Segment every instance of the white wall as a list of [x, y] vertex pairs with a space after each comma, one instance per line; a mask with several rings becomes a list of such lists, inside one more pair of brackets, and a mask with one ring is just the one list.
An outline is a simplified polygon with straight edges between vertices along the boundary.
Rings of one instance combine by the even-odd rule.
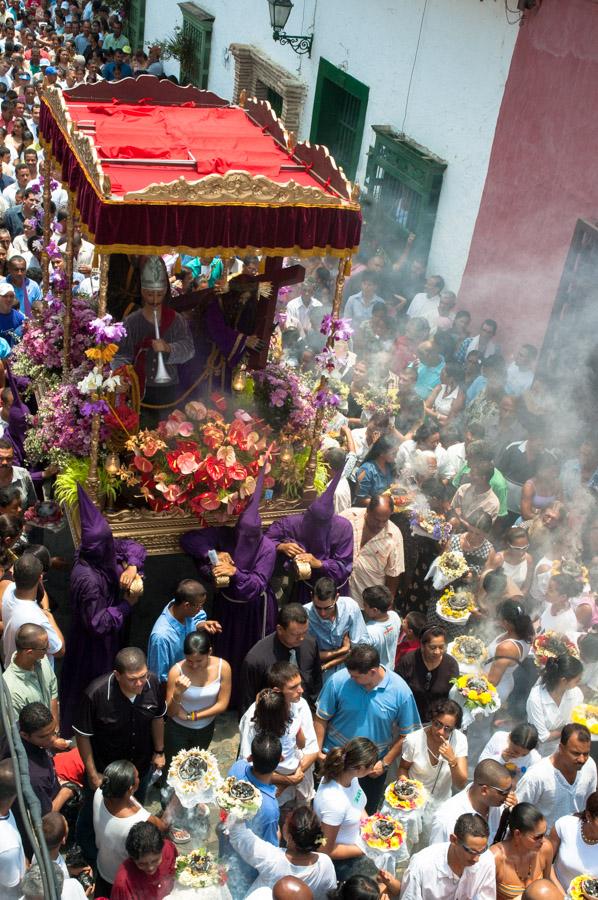
[[[518, 28], [507, 23], [503, 4], [492, 0], [428, 0], [416, 59], [416, 46], [426, 0], [368, 0], [296, 0], [285, 31], [294, 34], [315, 33], [311, 59], [297, 56], [289, 46], [281, 46], [272, 39], [267, 0], [198, 0], [198, 4], [215, 16], [212, 40], [209, 88], [224, 97], [232, 96], [234, 61], [226, 49], [233, 42], [253, 44], [307, 83], [308, 90], [299, 137], [308, 138], [320, 56], [339, 66], [371, 88], [357, 181], [364, 181], [367, 148], [373, 143], [372, 125], [389, 125], [406, 134], [447, 162], [428, 269], [444, 276], [451, 290], [459, 288], [467, 257], [485, 178], [498, 113]], [[181, 19], [176, 0], [146, 0], [146, 41], [167, 35]], [[406, 110], [407, 92], [412, 74], [411, 92]]]

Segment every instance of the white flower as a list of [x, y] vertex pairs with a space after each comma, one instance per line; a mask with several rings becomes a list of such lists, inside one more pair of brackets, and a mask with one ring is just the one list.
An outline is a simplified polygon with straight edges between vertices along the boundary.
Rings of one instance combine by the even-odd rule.
[[122, 386], [121, 379], [119, 375], [111, 375], [104, 380], [102, 385], [104, 390], [108, 392], [113, 392]]
[[83, 394], [91, 394], [96, 393], [101, 389], [103, 382], [103, 374], [101, 370], [94, 366], [94, 369], [77, 384], [78, 390]]

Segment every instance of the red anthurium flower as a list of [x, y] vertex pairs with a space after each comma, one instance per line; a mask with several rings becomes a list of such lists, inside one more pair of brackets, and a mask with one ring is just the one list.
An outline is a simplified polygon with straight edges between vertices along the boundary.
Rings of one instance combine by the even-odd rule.
[[153, 471], [153, 465], [146, 457], [135, 455], [133, 461], [134, 466], [141, 472], [147, 473]]

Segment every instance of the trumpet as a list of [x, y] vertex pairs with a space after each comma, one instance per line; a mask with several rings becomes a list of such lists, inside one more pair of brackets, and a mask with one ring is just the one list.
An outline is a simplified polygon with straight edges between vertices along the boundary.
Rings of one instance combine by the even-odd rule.
[[[154, 380], [155, 384], [165, 384], [170, 383], [172, 379], [168, 372], [164, 361], [162, 351], [157, 351], [157, 365], [156, 374]], [[160, 340], [161, 338], [159, 327], [158, 314], [158, 310], [154, 307], [153, 312], [155, 331], [155, 336], [156, 340]]]

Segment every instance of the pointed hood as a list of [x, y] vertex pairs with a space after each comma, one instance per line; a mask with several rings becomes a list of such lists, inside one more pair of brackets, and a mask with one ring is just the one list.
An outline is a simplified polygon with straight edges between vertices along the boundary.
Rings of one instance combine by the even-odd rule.
[[9, 367], [6, 367], [7, 376], [10, 389], [13, 396], [13, 403], [9, 412], [6, 436], [10, 441], [14, 449], [14, 459], [17, 466], [24, 466], [25, 458], [24, 442], [28, 428], [27, 417], [31, 414], [25, 403], [21, 399], [15, 377]]
[[303, 518], [304, 522], [303, 532], [305, 547], [317, 558], [328, 555], [330, 547], [330, 534], [334, 513], [334, 495], [343, 473], [342, 467], [335, 474], [324, 491], [310, 506], [306, 511]]
[[77, 485], [81, 531], [81, 541], [79, 549], [79, 555], [96, 569], [104, 572], [108, 577], [114, 578], [118, 584], [118, 575], [116, 555], [113, 535], [107, 522], [101, 513], [92, 501], [82, 486]]
[[259, 472], [254, 492], [248, 505], [239, 518], [236, 525], [236, 542], [233, 557], [236, 566], [245, 571], [251, 568], [263, 537], [261, 516], [259, 510], [267, 464], [270, 457], [271, 445], [266, 452], [264, 462]]

